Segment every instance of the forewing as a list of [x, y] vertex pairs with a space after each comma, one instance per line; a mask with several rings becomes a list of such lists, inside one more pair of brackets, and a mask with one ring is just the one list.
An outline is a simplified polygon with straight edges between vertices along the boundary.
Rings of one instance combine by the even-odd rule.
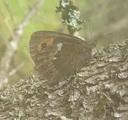
[[38, 31], [34, 33], [33, 33], [31, 37], [30, 44], [30, 54], [35, 63], [35, 68], [41, 77], [45, 78], [45, 79], [57, 81], [62, 80], [66, 77], [70, 75], [72, 73], [78, 68], [82, 67], [84, 64], [86, 56], [86, 52], [88, 52], [88, 48], [89, 48], [87, 43], [76, 37], [75, 37], [61, 33], [54, 32], [48, 31]]

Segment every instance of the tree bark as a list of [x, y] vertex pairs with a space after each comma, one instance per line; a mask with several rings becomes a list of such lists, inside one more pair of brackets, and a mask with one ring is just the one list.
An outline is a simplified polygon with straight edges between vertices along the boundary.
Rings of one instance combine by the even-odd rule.
[[128, 40], [115, 45], [111, 45], [96, 52], [92, 56], [92, 58], [88, 65], [84, 66], [82, 69], [78, 70], [76, 74], [71, 76], [63, 81], [53, 86], [49, 86], [47, 80], [41, 80], [40, 78], [33, 76], [25, 80], [22, 80], [14, 86], [8, 87], [0, 93], [0, 119], [3, 120], [17, 119], [18, 120], [127, 120], [128, 116]]

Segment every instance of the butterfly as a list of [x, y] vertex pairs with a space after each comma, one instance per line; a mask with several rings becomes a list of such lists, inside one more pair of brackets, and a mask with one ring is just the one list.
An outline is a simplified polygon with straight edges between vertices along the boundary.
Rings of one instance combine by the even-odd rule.
[[29, 45], [30, 55], [35, 64], [35, 69], [39, 74], [40, 77], [46, 79], [50, 81], [61, 81], [72, 74], [78, 69], [84, 66], [86, 62], [90, 59], [91, 55], [91, 49], [88, 43], [80, 38], [66, 34], [52, 31], [35, 31], [31, 36]]

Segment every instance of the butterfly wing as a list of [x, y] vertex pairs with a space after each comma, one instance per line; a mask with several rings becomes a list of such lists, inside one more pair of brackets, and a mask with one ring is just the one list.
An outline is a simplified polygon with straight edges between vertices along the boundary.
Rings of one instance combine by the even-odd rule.
[[63, 80], [64, 78], [68, 76], [72, 73], [78, 68], [82, 67], [85, 63], [87, 57], [86, 54], [90, 52], [90, 48], [87, 42], [83, 41], [80, 39], [76, 37], [71, 36], [66, 34], [56, 32], [48, 31], [38, 31], [34, 33], [33, 33], [31, 37], [30, 44], [30, 54], [32, 58], [35, 63], [35, 68], [41, 77], [46, 79], [56, 81]]

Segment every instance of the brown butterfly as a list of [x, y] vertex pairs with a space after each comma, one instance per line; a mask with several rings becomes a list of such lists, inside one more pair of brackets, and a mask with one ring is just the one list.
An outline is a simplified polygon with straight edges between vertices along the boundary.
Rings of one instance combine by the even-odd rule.
[[41, 78], [44, 78], [51, 81], [61, 81], [66, 77], [67, 77], [77, 70], [79, 68], [83, 67], [88, 60], [90, 59], [91, 53], [91, 49], [88, 43], [79, 38], [69, 35], [62, 33], [50, 31], [37, 31], [32, 34], [29, 47], [30, 50], [30, 54], [35, 64], [35, 68], [36, 70], [39, 74]]

